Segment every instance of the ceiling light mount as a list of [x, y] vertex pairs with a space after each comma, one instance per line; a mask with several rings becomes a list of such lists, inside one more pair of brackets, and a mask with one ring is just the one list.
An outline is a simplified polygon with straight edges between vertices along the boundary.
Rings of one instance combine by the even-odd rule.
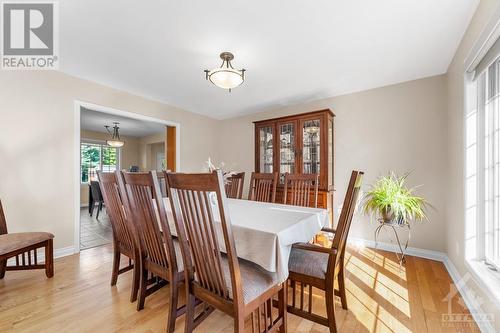
[[125, 142], [120, 138], [119, 131], [119, 122], [113, 122], [113, 126], [112, 130], [110, 130], [110, 126], [106, 125], [104, 126], [110, 135], [112, 136], [111, 139], [106, 141], [107, 145], [116, 148], [123, 147]]
[[222, 52], [220, 55], [222, 62], [221, 67], [210, 70], [205, 70], [206, 79], [215, 85], [221, 88], [226, 89], [230, 92], [233, 88], [237, 87], [243, 83], [245, 78], [245, 69], [235, 69], [230, 62], [234, 59], [234, 55], [230, 52]]

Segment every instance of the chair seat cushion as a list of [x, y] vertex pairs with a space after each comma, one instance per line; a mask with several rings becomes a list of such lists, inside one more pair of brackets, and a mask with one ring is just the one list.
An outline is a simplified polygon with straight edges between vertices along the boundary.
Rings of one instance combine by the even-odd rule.
[[54, 238], [53, 234], [45, 232], [26, 232], [24, 233], [12, 233], [0, 235], [0, 255], [4, 255], [39, 243]]
[[289, 260], [289, 271], [300, 274], [319, 278], [324, 279], [327, 271], [328, 261], [329, 256], [327, 253], [323, 253], [317, 252], [294, 248], [292, 249]]
[[[273, 287], [278, 284], [278, 281], [276, 273], [272, 273], [267, 271], [258, 265], [243, 259], [239, 258], [240, 273], [241, 273], [244, 303], [247, 304]], [[233, 294], [231, 284], [231, 276], [227, 256], [223, 254], [222, 257], [222, 268], [224, 273], [224, 277], [229, 293], [229, 297], [233, 299]]]

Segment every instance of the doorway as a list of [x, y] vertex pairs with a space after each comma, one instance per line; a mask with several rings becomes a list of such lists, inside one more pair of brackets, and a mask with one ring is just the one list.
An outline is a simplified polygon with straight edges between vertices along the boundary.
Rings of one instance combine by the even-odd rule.
[[[78, 186], [76, 193], [78, 211], [75, 215], [75, 249], [83, 250], [112, 243], [113, 236], [110, 218], [107, 213], [98, 181], [98, 172], [113, 172], [117, 170], [124, 170], [134, 172], [144, 172], [152, 170], [178, 170], [179, 142], [179, 124], [86, 103], [76, 102], [75, 107], [77, 119], [75, 123], [76, 134], [75, 142], [77, 146]], [[119, 137], [121, 147], [109, 146], [116, 125]]]

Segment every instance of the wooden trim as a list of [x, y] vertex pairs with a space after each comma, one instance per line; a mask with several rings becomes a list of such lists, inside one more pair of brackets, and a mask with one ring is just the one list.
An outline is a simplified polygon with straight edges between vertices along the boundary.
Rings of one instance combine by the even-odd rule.
[[165, 144], [166, 167], [167, 169], [172, 171], [173, 172], [177, 171], [176, 168], [176, 146], [177, 148], [176, 141], [176, 127], [170, 126], [166, 126], [166, 146]]
[[335, 115], [331, 109], [322, 109], [320, 110], [313, 111], [302, 113], [279, 117], [256, 121], [252, 122], [255, 124], [258, 124], [267, 122], [271, 122], [280, 120], [288, 118], [291, 119], [297, 118], [297, 119], [302, 117], [311, 115], [318, 114], [325, 112], [327, 112], [331, 114], [331, 116], [335, 117]]

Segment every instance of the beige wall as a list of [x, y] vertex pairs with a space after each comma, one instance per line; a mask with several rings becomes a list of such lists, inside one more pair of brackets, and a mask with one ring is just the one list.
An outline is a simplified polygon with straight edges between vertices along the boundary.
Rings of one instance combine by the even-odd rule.
[[[352, 94], [317, 101], [301, 105], [292, 106], [228, 120], [222, 121], [220, 154], [227, 165], [234, 165], [234, 169], [250, 172], [254, 169], [254, 129], [252, 121], [327, 108], [332, 109], [336, 115], [335, 122], [335, 214], [337, 219], [351, 170], [358, 169], [366, 172], [365, 189], [379, 176], [391, 170], [401, 173], [412, 171], [409, 181], [411, 185], [423, 185], [419, 192], [433, 204], [436, 210], [429, 212], [430, 222], [417, 223], [412, 230], [411, 246], [442, 251], [446, 249], [445, 224], [444, 182], [446, 159], [446, 77], [442, 75]], [[376, 226], [369, 218], [358, 214], [352, 226], [351, 236], [371, 240]]]
[[[139, 139], [134, 137], [122, 136], [122, 138], [125, 142], [125, 144], [120, 150], [120, 163], [122, 170], [123, 168], [127, 169], [131, 165], [138, 165], [139, 161]], [[81, 129], [81, 140], [89, 139], [90, 140], [95, 140], [104, 141], [109, 139], [109, 134], [105, 133], [98, 132], [85, 130]], [[88, 184], [81, 184], [80, 189], [80, 204], [84, 206], [88, 205]]]
[[43, 230], [55, 233], [55, 248], [74, 246], [75, 216], [79, 209], [74, 199], [80, 185], [75, 173], [77, 167], [74, 124], [75, 120], [74, 101], [78, 100], [180, 123], [180, 166], [183, 171], [200, 171], [207, 154], [216, 155], [216, 144], [215, 135], [218, 125], [217, 121], [167, 105], [57, 72], [49, 71], [1, 71], [0, 78], [0, 196], [4, 205], [8, 226], [11, 232]]
[[153, 147], [154, 144], [163, 143], [163, 147], [165, 147], [166, 139], [166, 132], [163, 133], [159, 133], [139, 138], [139, 166], [141, 170], [149, 170], [156, 169], [156, 161], [155, 163], [156, 155], [156, 150], [159, 146]]
[[[465, 232], [464, 217], [464, 196], [463, 175], [464, 169], [463, 140], [464, 126], [463, 122], [464, 78], [464, 63], [473, 45], [492, 15], [500, 4], [500, 0], [482, 0], [479, 5], [448, 70], [448, 111], [447, 122], [448, 134], [447, 138], [448, 154], [446, 194], [447, 201], [447, 254], [463, 277], [468, 271], [464, 258], [464, 236]], [[500, 312], [488, 295], [471, 279], [468, 285], [479, 298], [484, 302], [482, 306], [485, 313], [495, 313], [495, 329], [500, 332]]]

